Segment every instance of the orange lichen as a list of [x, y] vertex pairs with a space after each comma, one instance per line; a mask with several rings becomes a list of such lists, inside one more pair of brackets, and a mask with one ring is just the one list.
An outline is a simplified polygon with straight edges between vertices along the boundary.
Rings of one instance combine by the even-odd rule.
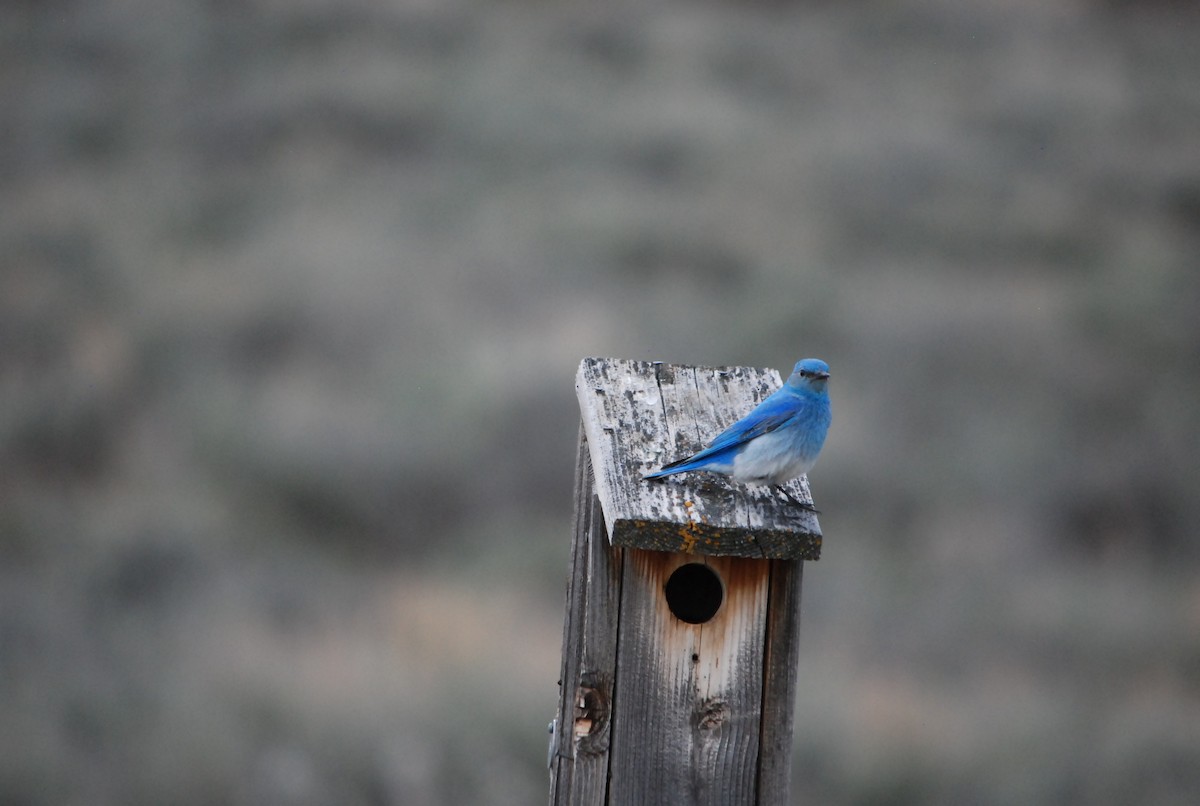
[[[701, 516], [697, 516], [697, 520], [691, 521], [680, 529], [678, 533], [682, 543], [681, 550], [685, 553], [690, 554], [694, 553], [696, 545], [702, 538], [699, 528], [700, 522], [705, 519]], [[696, 514], [694, 511], [694, 503], [689, 500], [684, 500], [684, 505], [687, 510], [690, 517]]]
[[695, 547], [698, 537], [694, 532], [694, 524], [689, 524], [680, 530], [679, 535], [682, 542], [681, 548], [684, 553], [693, 554]]

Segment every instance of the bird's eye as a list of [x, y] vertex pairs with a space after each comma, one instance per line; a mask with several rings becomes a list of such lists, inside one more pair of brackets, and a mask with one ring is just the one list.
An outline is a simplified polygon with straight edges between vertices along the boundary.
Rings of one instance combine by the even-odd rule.
[[801, 369], [800, 374], [802, 377], [806, 377], [810, 375], [810, 372], [806, 370], [802, 370]]

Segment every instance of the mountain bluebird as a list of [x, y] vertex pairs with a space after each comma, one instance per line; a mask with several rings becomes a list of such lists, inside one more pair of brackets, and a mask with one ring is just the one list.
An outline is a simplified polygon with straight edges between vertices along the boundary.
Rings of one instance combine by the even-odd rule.
[[[780, 485], [807, 472], [813, 467], [825, 440], [831, 420], [830, 402], [826, 387], [830, 375], [828, 365], [822, 360], [809, 358], [799, 361], [783, 386], [760, 403], [754, 410], [718, 435], [708, 447], [689, 457], [668, 464], [642, 478], [654, 479], [689, 471], [704, 471], [726, 475], [738, 482], [761, 485]], [[810, 511], [812, 506], [791, 500]], [[780, 488], [790, 500], [786, 489]]]

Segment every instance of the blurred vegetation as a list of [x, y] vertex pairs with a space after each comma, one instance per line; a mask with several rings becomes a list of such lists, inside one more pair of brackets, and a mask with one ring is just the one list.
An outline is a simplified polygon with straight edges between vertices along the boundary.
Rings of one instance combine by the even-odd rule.
[[1200, 50], [1200, 16], [1187, 3], [682, 3], [58, 0], [0, 5], [0, 800], [7, 804], [526, 804], [545, 797], [545, 727], [555, 703], [577, 414], [572, 373], [583, 355], [785, 368], [811, 354], [833, 365], [836, 423], [813, 484], [827, 538], [823, 560], [807, 569], [794, 787], [798, 801], [826, 803], [1189, 803], [1200, 788], [1200, 451]]

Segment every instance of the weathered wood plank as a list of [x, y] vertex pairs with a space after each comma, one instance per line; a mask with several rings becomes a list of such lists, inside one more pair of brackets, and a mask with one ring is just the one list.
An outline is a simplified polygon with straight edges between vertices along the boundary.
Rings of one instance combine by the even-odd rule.
[[761, 803], [788, 803], [793, 735], [793, 712], [796, 695], [800, 629], [800, 614], [803, 562], [797, 561], [775, 560], [770, 563], [770, 587], [764, 656], [763, 700], [759, 766], [759, 790]]
[[586, 608], [587, 531], [591, 514], [590, 501], [594, 498], [586, 440], [581, 426], [578, 443], [574, 490], [575, 528], [568, 570], [562, 656], [559, 680], [559, 703], [556, 711], [550, 750], [550, 803], [555, 804], [568, 803], [573, 775], [573, 745], [570, 725], [575, 693], [574, 681], [578, 680], [583, 636], [582, 625]]
[[556, 734], [552, 742], [550, 803], [587, 805], [607, 803], [609, 755], [616, 663], [622, 549], [610, 545], [596, 495], [587, 443], [581, 427], [575, 486], [576, 525], [569, 573]]
[[[581, 362], [576, 379], [576, 388], [608, 534], [613, 544], [671, 552], [783, 559], [819, 559], [821, 543], [820, 525], [815, 514], [798, 508], [772, 488], [742, 485], [712, 474], [687, 473], [654, 483], [642, 480], [643, 474], [700, 449], [782, 384], [777, 371], [742, 367], [697, 367], [590, 357]], [[796, 499], [812, 503], [806, 478], [791, 481], [789, 490]]]
[[[619, 706], [612, 728], [610, 804], [757, 804], [763, 686], [763, 656], [769, 598], [770, 562], [732, 557], [703, 557], [626, 549], [617, 673]], [[680, 565], [699, 561], [715, 571], [724, 583], [725, 599], [717, 615], [703, 624], [689, 624], [673, 616], [663, 594], [665, 582]]]

